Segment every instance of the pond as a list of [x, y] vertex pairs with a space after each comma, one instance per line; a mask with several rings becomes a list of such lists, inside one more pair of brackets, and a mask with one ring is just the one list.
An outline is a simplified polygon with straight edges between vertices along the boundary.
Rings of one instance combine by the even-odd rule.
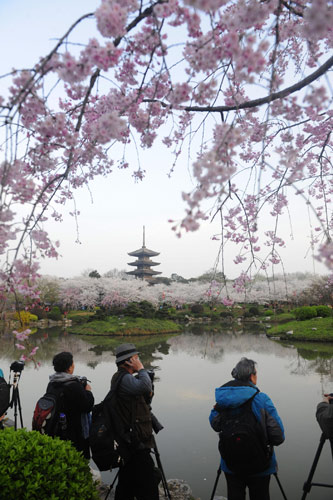
[[[316, 405], [322, 398], [323, 392], [333, 392], [332, 367], [333, 346], [316, 344], [286, 345], [267, 339], [266, 335], [222, 329], [213, 333], [193, 330], [182, 334], [130, 339], [138, 346], [145, 367], [155, 369], [155, 395], [153, 401], [153, 411], [165, 428], [157, 435], [157, 444], [167, 478], [181, 478], [190, 484], [194, 495], [202, 500], [209, 499], [216, 475], [219, 459], [216, 435], [209, 425], [208, 416], [213, 405], [215, 388], [231, 379], [230, 372], [243, 355], [258, 362], [258, 387], [271, 397], [284, 423], [287, 441], [276, 449], [279, 465], [279, 477], [289, 499], [301, 498], [303, 483], [307, 478], [319, 441], [321, 433], [315, 418]], [[60, 329], [49, 329], [34, 333], [34, 340], [39, 347], [38, 356], [42, 366], [36, 370], [31, 363], [24, 367], [19, 385], [24, 424], [27, 428], [31, 428], [31, 418], [36, 401], [45, 391], [49, 375], [52, 371], [52, 358], [55, 353], [65, 350], [73, 352], [75, 363], [75, 374], [87, 376], [91, 383], [96, 402], [100, 401], [108, 390], [111, 377], [115, 370], [114, 347], [130, 338], [107, 339], [100, 337], [90, 338], [72, 335]], [[8, 379], [10, 365], [19, 355], [9, 334], [1, 336], [0, 365]], [[324, 447], [314, 478], [316, 482], [332, 483], [332, 459], [327, 441]], [[332, 499], [332, 489], [313, 487], [307, 498], [321, 500]], [[271, 481], [271, 500], [281, 500], [282, 496], [274, 476]], [[225, 479], [221, 476], [216, 495], [226, 496]], [[103, 473], [103, 477], [108, 483], [111, 478], [110, 473]], [[8, 416], [13, 417], [11, 409]]]

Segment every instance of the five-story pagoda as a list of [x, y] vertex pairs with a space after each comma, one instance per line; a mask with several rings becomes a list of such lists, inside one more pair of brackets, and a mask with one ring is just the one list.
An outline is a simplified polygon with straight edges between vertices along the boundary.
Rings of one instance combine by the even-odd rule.
[[136, 269], [132, 271], [126, 273], [130, 275], [133, 275], [137, 278], [143, 279], [149, 281], [150, 283], [154, 283], [154, 276], [162, 273], [151, 269], [151, 267], [155, 266], [160, 265], [160, 263], [152, 261], [150, 257], [158, 256], [160, 252], [156, 252], [148, 249], [145, 245], [145, 226], [143, 226], [143, 243], [142, 248], [127, 254], [131, 256], [138, 257], [136, 261], [128, 263], [128, 265], [136, 267]]

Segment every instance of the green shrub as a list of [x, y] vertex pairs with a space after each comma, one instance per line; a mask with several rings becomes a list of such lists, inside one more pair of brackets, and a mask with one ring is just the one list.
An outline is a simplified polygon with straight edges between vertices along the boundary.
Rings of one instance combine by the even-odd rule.
[[154, 318], [155, 314], [155, 309], [152, 303], [148, 302], [150, 301], [142, 300], [144, 301], [139, 302], [139, 307], [142, 313], [142, 317], [147, 318]]
[[161, 307], [156, 311], [155, 316], [157, 319], [167, 319], [170, 317], [169, 308], [168, 304], [164, 303], [163, 303]]
[[58, 321], [62, 320], [62, 315], [61, 311], [59, 307], [56, 306], [52, 308], [51, 311], [48, 312], [47, 317], [52, 320], [54, 321]]
[[251, 306], [248, 311], [251, 316], [258, 316], [259, 314], [259, 308], [256, 306]]
[[323, 305], [319, 305], [321, 306], [316, 306], [317, 316], [324, 317], [330, 317], [332, 314], [332, 310], [330, 307]]
[[72, 316], [68, 315], [67, 314], [67, 319], [70, 319], [72, 322], [72, 324], [82, 324], [91, 321], [95, 319], [95, 315], [94, 314], [90, 315], [83, 315], [77, 314]]
[[317, 316], [317, 311], [316, 306], [304, 306], [297, 308], [293, 311], [297, 320], [303, 321], [304, 320], [311, 319]]
[[253, 316], [250, 311], [245, 311], [243, 315], [243, 318], [248, 318], [253, 317]]
[[196, 303], [191, 306], [191, 312], [195, 314], [202, 314], [204, 312], [204, 308], [202, 304]]
[[92, 478], [87, 461], [69, 442], [43, 435], [35, 431], [28, 432], [24, 429], [15, 430], [11, 428], [0, 431], [0, 471], [0, 490], [7, 499], [34, 500], [46, 499], [51, 500], [70, 500], [74, 499], [87, 500], [98, 500], [99, 496]]
[[277, 315], [282, 314], [284, 313], [284, 309], [282, 308], [277, 308], [276, 310], [276, 314], [279, 314]]
[[125, 314], [125, 307], [120, 305], [112, 305], [108, 310], [108, 315], [113, 316], [120, 316], [124, 314]]
[[270, 316], [274, 315], [274, 311], [270, 309], [264, 311], [264, 316]]
[[128, 304], [124, 311], [124, 313], [126, 316], [135, 317], [142, 317], [142, 312], [137, 303], [133, 302]]
[[[91, 316], [88, 318], [88, 322], [95, 321], [105, 321], [108, 315], [108, 311], [105, 310], [105, 309], [97, 308], [95, 314]], [[87, 321], [87, 317], [85, 317], [85, 321]]]
[[225, 310], [220, 313], [220, 317], [223, 318], [232, 318], [233, 316], [233, 312], [230, 310]]
[[29, 311], [34, 315], [36, 315], [38, 319], [46, 319], [47, 317], [47, 313], [42, 307], [36, 306]]

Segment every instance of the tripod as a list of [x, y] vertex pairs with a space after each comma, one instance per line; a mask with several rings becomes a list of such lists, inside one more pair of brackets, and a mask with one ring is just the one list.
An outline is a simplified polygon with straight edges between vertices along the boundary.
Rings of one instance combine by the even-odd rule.
[[[214, 498], [218, 483], [221, 473], [221, 467], [219, 464], [219, 467], [217, 471], [217, 475], [214, 483], [213, 490], [211, 495], [210, 500], [214, 500]], [[284, 499], [285, 500], [287, 500], [287, 498], [284, 491], [281, 483], [276, 472], [272, 474], [274, 475], [276, 479], [282, 495]]]
[[303, 494], [301, 500], [305, 500], [306, 496], [310, 491], [312, 486], [319, 486], [324, 487], [333, 488], [333, 485], [326, 484], [322, 483], [312, 483], [312, 479], [314, 475], [320, 456], [324, 445], [326, 440], [329, 439], [331, 447], [332, 457], [333, 459], [333, 449], [332, 440], [323, 433], [320, 438], [319, 444], [315, 455], [313, 463], [310, 470], [308, 478], [303, 486]]
[[[161, 461], [159, 452], [156, 443], [155, 439], [154, 438], [154, 443], [153, 452], [155, 456], [157, 466], [161, 474], [161, 478], [163, 486], [164, 492], [165, 497], [169, 500], [171, 500], [171, 497], [166, 478]], [[122, 467], [121, 463], [120, 466], [115, 477], [111, 484], [107, 494], [104, 500], [108, 500], [107, 499], [112, 490], [115, 483], [118, 478], [120, 470], [121, 466]]]
[[156, 440], [154, 438], [154, 445], [153, 452], [155, 456], [158, 468], [160, 470], [162, 482], [163, 487], [165, 496], [169, 500], [171, 500], [171, 497], [166, 478], [164, 472], [162, 464], [160, 459], [160, 455], [156, 444]]
[[[23, 424], [22, 411], [19, 392], [19, 387], [18, 387], [21, 374], [21, 372], [13, 372], [13, 376], [12, 391], [12, 397], [9, 406], [10, 408], [14, 408], [14, 427], [16, 431], [17, 429], [17, 420], [18, 414], [19, 412], [21, 428], [23, 428]], [[10, 376], [9, 378], [9, 385], [10, 383]]]

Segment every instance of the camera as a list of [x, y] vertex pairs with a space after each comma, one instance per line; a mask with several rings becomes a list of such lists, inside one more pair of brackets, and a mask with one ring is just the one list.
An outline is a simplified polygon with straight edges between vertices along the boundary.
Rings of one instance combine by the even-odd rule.
[[147, 370], [147, 372], [149, 376], [152, 383], [154, 382], [155, 373], [154, 370], [150, 369], [151, 370]]
[[14, 361], [10, 366], [10, 370], [14, 372], [22, 372], [22, 369], [23, 371], [25, 365], [24, 361]]
[[82, 384], [84, 388], [85, 388], [88, 382], [89, 382], [91, 381], [86, 378], [88, 377], [83, 376], [79, 376], [78, 379]]

